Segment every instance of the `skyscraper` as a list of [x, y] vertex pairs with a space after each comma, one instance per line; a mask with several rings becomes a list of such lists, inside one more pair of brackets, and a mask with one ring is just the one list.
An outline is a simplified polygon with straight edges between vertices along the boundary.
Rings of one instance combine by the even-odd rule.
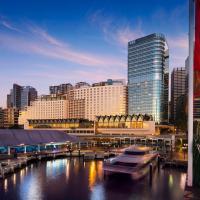
[[13, 83], [13, 87], [10, 92], [10, 95], [7, 96], [7, 105], [9, 105], [11, 107], [16, 108], [20, 108], [21, 106], [21, 91], [22, 87], [20, 85], [14, 84]]
[[185, 95], [186, 91], [186, 72], [185, 68], [174, 68], [172, 73], [171, 76], [171, 118], [173, 122], [176, 120], [177, 105], [177, 101], [178, 99], [181, 95]]
[[36, 89], [30, 86], [24, 86], [23, 88], [22, 86], [21, 95], [21, 109], [23, 109], [27, 106], [29, 106], [31, 101], [34, 101], [37, 97], [37, 93]]
[[36, 89], [30, 86], [22, 86], [15, 84], [13, 84], [13, 88], [10, 90], [10, 94], [7, 95], [7, 108], [15, 108], [22, 109], [26, 106], [30, 105], [30, 101], [34, 101], [37, 97], [37, 93]]
[[168, 110], [168, 73], [169, 63], [168, 61], [169, 57], [167, 44], [164, 35], [155, 33], [150, 35], [137, 39], [128, 43], [128, 114], [145, 114], [152, 115], [155, 121], [159, 123], [165, 121], [168, 115], [169, 114], [165, 114]]

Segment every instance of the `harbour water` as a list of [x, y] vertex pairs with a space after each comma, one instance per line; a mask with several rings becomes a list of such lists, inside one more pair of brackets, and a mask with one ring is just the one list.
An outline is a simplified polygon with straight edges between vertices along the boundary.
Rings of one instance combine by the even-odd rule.
[[146, 200], [150, 199], [161, 200], [182, 200], [185, 186], [186, 174], [182, 171], [171, 169], [157, 169], [153, 174], [152, 182], [150, 182], [148, 176], [140, 181], [134, 182], [126, 177], [116, 177], [104, 178], [103, 173], [103, 161], [88, 161], [86, 162], [78, 158], [69, 159], [68, 157], [64, 159], [60, 159], [49, 161], [43, 161], [32, 164], [3, 180], [0, 180], [0, 200], [41, 200], [45, 199], [52, 200], [116, 200], [129, 200], [133, 199], [138, 200]]

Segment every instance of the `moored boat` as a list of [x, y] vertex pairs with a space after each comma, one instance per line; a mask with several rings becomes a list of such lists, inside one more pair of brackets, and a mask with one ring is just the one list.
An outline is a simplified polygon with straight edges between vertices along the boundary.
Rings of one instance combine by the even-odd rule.
[[124, 174], [129, 175], [131, 176], [133, 180], [137, 180], [143, 177], [149, 172], [150, 166], [151, 164], [152, 168], [156, 168], [157, 160], [157, 156], [158, 156], [157, 152], [153, 151], [153, 149], [149, 147], [135, 146], [131, 146], [128, 148], [124, 149], [122, 153], [116, 157], [114, 158], [107, 159], [104, 163], [103, 167], [104, 171], [104, 175], [119, 174]]

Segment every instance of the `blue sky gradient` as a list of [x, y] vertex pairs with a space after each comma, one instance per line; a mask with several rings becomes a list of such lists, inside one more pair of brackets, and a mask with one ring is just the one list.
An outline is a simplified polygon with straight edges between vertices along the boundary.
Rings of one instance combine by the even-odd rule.
[[127, 78], [127, 42], [148, 34], [159, 32], [165, 34], [169, 45], [170, 53], [170, 69], [183, 66], [188, 53], [187, 43], [188, 25], [188, 0], [169, 0], [165, 1], [159, 0], [144, 1], [134, 0], [67, 0], [63, 1], [59, 0], [55, 1], [40, 0], [20, 0], [16, 1], [10, 0], [0, 0], [0, 89], [0, 106], [6, 106], [6, 96], [14, 82], [23, 85], [30, 85], [38, 89], [40, 94], [48, 93], [48, 86], [50, 85], [70, 82], [73, 83], [80, 81], [96, 82], [110, 78]]

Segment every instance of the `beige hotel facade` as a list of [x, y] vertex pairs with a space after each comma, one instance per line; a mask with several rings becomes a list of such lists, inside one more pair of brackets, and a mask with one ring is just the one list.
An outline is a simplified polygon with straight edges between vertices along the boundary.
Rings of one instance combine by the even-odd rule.
[[32, 102], [30, 106], [26, 107], [24, 111], [20, 111], [19, 122], [20, 125], [25, 125], [25, 129], [29, 119], [78, 119], [83, 118], [81, 119], [95, 120], [95, 117], [101, 115], [125, 115], [127, 112], [127, 86], [122, 81], [118, 81], [109, 85], [105, 83], [106, 84], [96, 84], [92, 86], [84, 85], [78, 88], [75, 88], [67, 92], [68, 93], [61, 96], [52, 94], [39, 97], [38, 99]]

